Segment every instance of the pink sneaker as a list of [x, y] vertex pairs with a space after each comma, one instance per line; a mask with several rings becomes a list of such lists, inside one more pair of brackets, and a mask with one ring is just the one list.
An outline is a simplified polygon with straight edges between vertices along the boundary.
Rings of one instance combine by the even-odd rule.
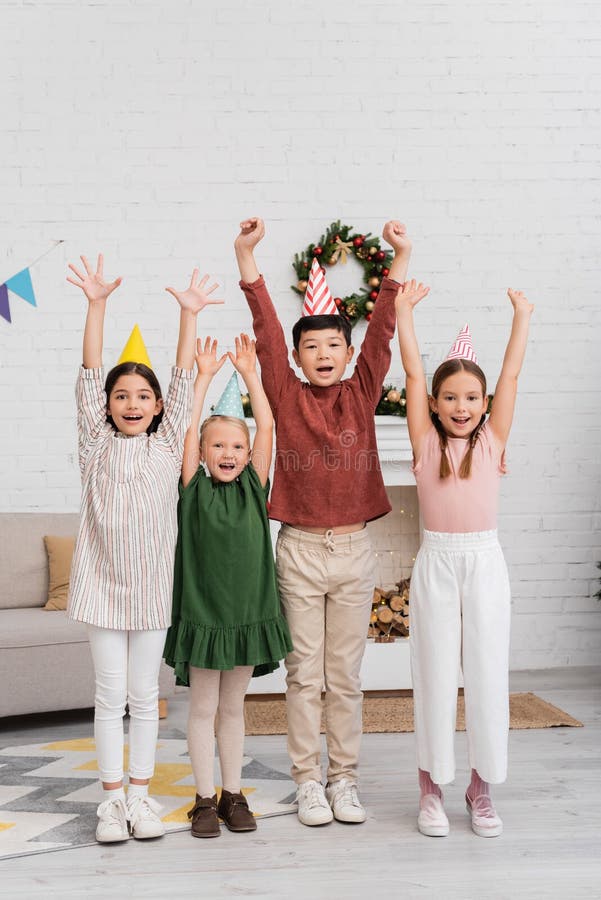
[[449, 822], [443, 807], [442, 800], [438, 795], [430, 793], [423, 795], [420, 799], [420, 809], [417, 821], [418, 829], [423, 835], [437, 837], [449, 835]]
[[475, 834], [481, 837], [495, 837], [501, 835], [503, 831], [503, 824], [494, 807], [490, 796], [484, 795], [477, 796], [474, 800], [471, 800], [467, 792], [465, 796], [467, 810], [471, 817], [471, 827]]

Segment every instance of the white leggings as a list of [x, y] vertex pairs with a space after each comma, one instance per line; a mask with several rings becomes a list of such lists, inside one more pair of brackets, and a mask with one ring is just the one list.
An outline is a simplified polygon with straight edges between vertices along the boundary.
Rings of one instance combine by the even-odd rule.
[[153, 775], [158, 724], [158, 677], [167, 630], [131, 631], [114, 630], [88, 625], [88, 635], [94, 664], [96, 685], [94, 730], [100, 779], [105, 783], [114, 783], [123, 780], [123, 719], [126, 703], [129, 709], [129, 776], [138, 779], [149, 779]]
[[[245, 731], [244, 714], [244, 699], [253, 671], [253, 666], [242, 666], [226, 671], [202, 669], [190, 666], [189, 672], [190, 684], [188, 731], [188, 746], [198, 795], [202, 797], [210, 797], [215, 793], [214, 778], [215, 733], [217, 738], [223, 789], [233, 793], [239, 793]], [[215, 728], [216, 713], [218, 722]]]
[[495, 531], [452, 534], [424, 531], [424, 539], [417, 556], [411, 579], [411, 634], [410, 641], [418, 767], [430, 774], [435, 784], [451, 783], [455, 774], [454, 742], [459, 671], [463, 668], [466, 722], [470, 764], [486, 782], [499, 783], [506, 779], [509, 713], [508, 696], [508, 667], [510, 608], [510, 590], [506, 565]]

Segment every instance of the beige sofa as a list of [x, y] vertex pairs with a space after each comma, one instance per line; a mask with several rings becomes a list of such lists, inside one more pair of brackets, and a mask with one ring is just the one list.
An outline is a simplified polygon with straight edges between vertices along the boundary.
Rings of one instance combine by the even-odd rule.
[[[43, 539], [44, 535], [68, 536], [77, 534], [78, 518], [77, 514], [0, 513], [0, 717], [40, 712], [94, 707], [94, 679], [92, 662], [85, 626], [67, 619], [65, 611], [51, 611], [43, 609], [48, 592], [48, 568], [46, 552]], [[163, 663], [160, 675], [160, 696], [163, 701], [174, 693], [174, 672]], [[162, 702], [162, 715], [166, 715], [166, 703]]]

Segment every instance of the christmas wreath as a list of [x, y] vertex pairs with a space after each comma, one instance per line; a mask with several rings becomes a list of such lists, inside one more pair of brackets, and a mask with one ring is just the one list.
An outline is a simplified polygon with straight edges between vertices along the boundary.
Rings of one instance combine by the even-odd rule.
[[377, 298], [382, 278], [388, 275], [392, 261], [392, 251], [381, 249], [379, 238], [367, 234], [355, 232], [353, 226], [343, 225], [339, 220], [332, 223], [316, 244], [312, 243], [294, 257], [293, 267], [298, 279], [297, 284], [290, 287], [298, 294], [304, 296], [307, 286], [307, 280], [313, 259], [316, 258], [325, 266], [333, 267], [339, 263], [346, 264], [349, 257], [355, 258], [361, 266], [364, 285], [359, 291], [345, 297], [335, 297], [334, 300], [341, 315], [345, 316], [352, 326], [364, 318], [369, 321]]

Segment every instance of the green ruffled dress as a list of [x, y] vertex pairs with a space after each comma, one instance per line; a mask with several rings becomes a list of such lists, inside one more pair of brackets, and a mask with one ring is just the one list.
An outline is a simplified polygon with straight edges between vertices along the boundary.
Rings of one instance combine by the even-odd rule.
[[216, 482], [200, 467], [186, 487], [179, 485], [178, 534], [175, 558], [172, 622], [167, 635], [164, 654], [165, 662], [175, 670], [177, 684], [189, 685], [189, 666], [227, 671], [237, 666], [254, 666], [254, 676], [264, 675], [278, 668], [279, 662], [293, 648], [289, 631], [281, 610], [266, 506], [269, 484], [263, 487], [253, 466], [249, 463], [237, 479], [228, 483]]

